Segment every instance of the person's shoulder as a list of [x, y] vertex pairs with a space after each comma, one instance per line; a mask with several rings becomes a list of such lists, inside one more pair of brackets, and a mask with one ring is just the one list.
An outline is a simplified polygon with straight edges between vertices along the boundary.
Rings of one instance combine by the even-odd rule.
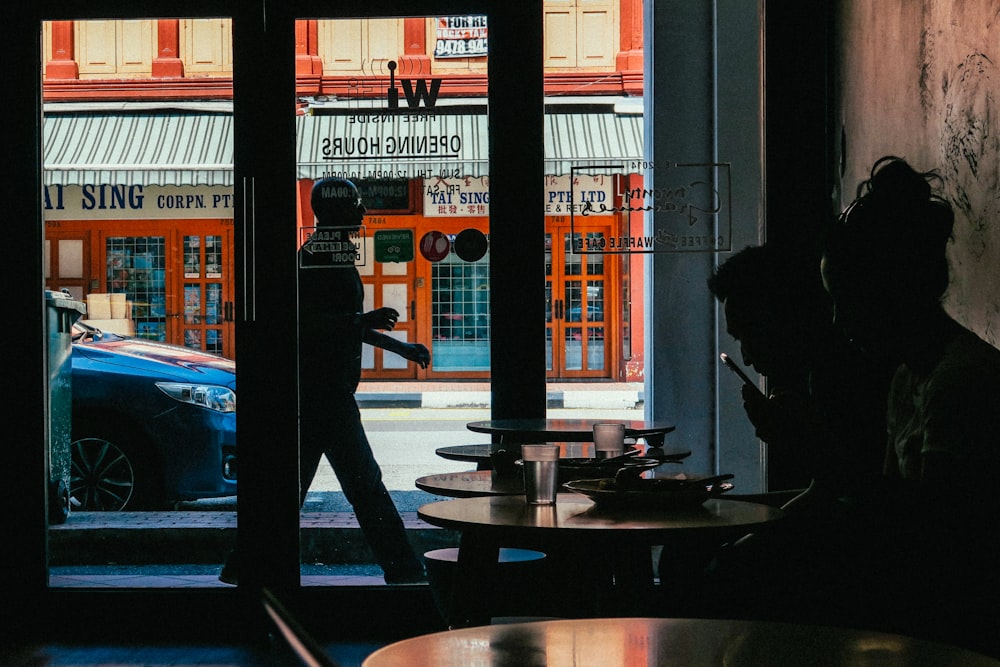
[[1000, 350], [967, 329], [963, 329], [948, 344], [940, 361], [928, 379], [928, 390], [934, 394], [946, 392], [964, 395], [977, 394], [983, 397], [1000, 397]]
[[950, 342], [945, 353], [945, 358], [960, 366], [985, 368], [1000, 373], [1000, 349], [985, 340], [970, 330], [964, 329]]

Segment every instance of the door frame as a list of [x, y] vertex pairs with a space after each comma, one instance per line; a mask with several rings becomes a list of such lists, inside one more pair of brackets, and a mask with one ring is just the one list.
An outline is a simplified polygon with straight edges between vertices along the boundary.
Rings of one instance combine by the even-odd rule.
[[[233, 18], [236, 215], [236, 342], [240, 365], [241, 489], [237, 539], [246, 558], [239, 589], [124, 589], [115, 592], [48, 588], [46, 500], [46, 447], [14, 447], [6, 463], [13, 469], [40, 473], [13, 475], [7, 529], [19, 538], [18, 548], [4, 550], [0, 567], [17, 574], [0, 605], [11, 622], [6, 629], [20, 637], [107, 639], [162, 637], [246, 642], [266, 636], [268, 627], [253, 593], [264, 585], [295, 598], [295, 607], [306, 616], [335, 613], [338, 632], [354, 638], [403, 636], [425, 628], [434, 607], [427, 590], [299, 589], [297, 449], [293, 446], [297, 427], [296, 392], [295, 300], [286, 298], [295, 270], [295, 226], [274, 224], [296, 210], [294, 168], [294, 114], [295, 19], [316, 15], [315, 3], [281, 0], [246, 3], [235, 0], [177, 0], [159, 7], [107, 0], [71, 4], [44, 0], [23, 7], [3, 23], [2, 47], [9, 72], [6, 84], [19, 92], [8, 99], [8, 160], [21, 166], [0, 184], [14, 221], [8, 240], [21, 251], [0, 270], [11, 293], [9, 305], [27, 321], [23, 348], [9, 372], [23, 380], [21, 396], [28, 396], [23, 442], [48, 442], [46, 307], [41, 297], [43, 237], [41, 190], [41, 20], [225, 16]], [[543, 199], [543, 120], [542, 1], [529, 0], [513, 5], [492, 0], [375, 0], [364, 7], [369, 16], [441, 16], [484, 12], [490, 16], [490, 144], [492, 212], [491, 251], [492, 357], [506, 361], [493, 369], [493, 417], [540, 417], [545, 415], [543, 209], [522, 204]], [[88, 608], [70, 627], [58, 621], [66, 608]], [[323, 15], [358, 13], [339, 2]], [[358, 609], [378, 609], [377, 615], [358, 614]]]

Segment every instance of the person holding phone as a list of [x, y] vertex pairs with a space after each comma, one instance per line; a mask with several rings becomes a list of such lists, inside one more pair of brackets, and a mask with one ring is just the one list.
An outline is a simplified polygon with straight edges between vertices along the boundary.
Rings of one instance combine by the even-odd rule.
[[[819, 268], [819, 255], [765, 243], [743, 249], [721, 264], [708, 280], [709, 291], [722, 303], [727, 331], [738, 345], [741, 361], [766, 379], [766, 394], [753, 381], [745, 379], [741, 389], [744, 407], [758, 437], [768, 443], [768, 490], [803, 488], [818, 480], [834, 493], [842, 493], [846, 486], [881, 475], [885, 438], [885, 407], [891, 369], [851, 347], [833, 324], [831, 304], [823, 286]], [[726, 355], [732, 367], [738, 370], [736, 355]]]

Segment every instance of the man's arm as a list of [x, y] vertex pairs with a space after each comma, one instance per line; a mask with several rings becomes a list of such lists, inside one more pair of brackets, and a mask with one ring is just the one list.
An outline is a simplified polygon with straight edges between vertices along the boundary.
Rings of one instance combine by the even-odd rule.
[[362, 328], [362, 341], [397, 354], [402, 357], [415, 362], [419, 364], [421, 368], [427, 368], [430, 361], [430, 352], [425, 346], [419, 343], [408, 343], [370, 328]]

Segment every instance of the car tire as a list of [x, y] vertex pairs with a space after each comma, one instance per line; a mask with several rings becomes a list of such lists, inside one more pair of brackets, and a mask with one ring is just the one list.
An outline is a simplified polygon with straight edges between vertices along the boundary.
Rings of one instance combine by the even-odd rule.
[[61, 479], [49, 482], [48, 513], [49, 525], [64, 524], [67, 520], [70, 512], [70, 496], [68, 488], [64, 480]]
[[160, 474], [141, 436], [127, 429], [103, 427], [99, 429], [83, 427], [75, 430], [71, 446], [71, 461], [70, 496], [74, 511], [110, 511], [155, 509], [163, 505], [163, 487]]

